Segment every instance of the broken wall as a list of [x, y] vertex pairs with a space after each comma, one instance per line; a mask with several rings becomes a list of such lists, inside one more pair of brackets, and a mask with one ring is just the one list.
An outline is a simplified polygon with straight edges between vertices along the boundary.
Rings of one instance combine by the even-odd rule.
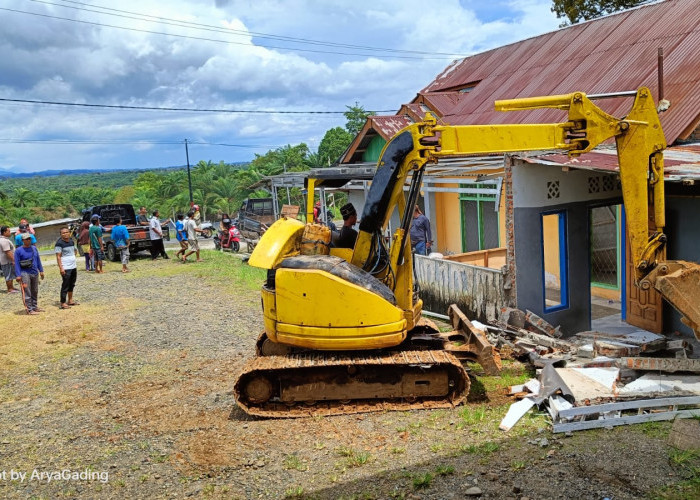
[[424, 310], [446, 315], [450, 304], [456, 304], [466, 315], [469, 319], [485, 322], [492, 322], [496, 320], [501, 306], [507, 305], [507, 298], [504, 285], [505, 277], [501, 270], [491, 269], [440, 259], [434, 259], [416, 254], [414, 258], [416, 280], [420, 287], [420, 296], [424, 303]]
[[[512, 233], [508, 235], [509, 257], [514, 260], [514, 266], [508, 265], [509, 270], [514, 274], [515, 304], [519, 309], [532, 311], [554, 325], [560, 325], [563, 332], [570, 334], [590, 328], [591, 301], [590, 292], [589, 231], [589, 207], [598, 205], [619, 203], [621, 195], [619, 184], [614, 176], [591, 171], [577, 170], [564, 171], [561, 167], [539, 164], [531, 164], [516, 158], [506, 164], [506, 180], [512, 185], [506, 216], [511, 221]], [[562, 255], [565, 278], [566, 303], [557, 309], [545, 310], [545, 271], [542, 215], [558, 212], [564, 214], [565, 222], [565, 250]]]

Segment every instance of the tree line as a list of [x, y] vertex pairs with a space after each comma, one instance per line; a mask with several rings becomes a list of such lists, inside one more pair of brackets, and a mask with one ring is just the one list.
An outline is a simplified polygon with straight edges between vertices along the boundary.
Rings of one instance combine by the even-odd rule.
[[[136, 207], [145, 206], [170, 216], [188, 210], [190, 197], [186, 168], [115, 172], [5, 179], [0, 192], [0, 224], [16, 225], [22, 217], [34, 223], [60, 218], [79, 217], [82, 209], [95, 205], [114, 203], [130, 203]], [[334, 163], [347, 148], [370, 113], [357, 103], [353, 106], [346, 106], [346, 126], [332, 128], [326, 132], [316, 151], [312, 151], [305, 143], [284, 146], [255, 156], [253, 160], [245, 165], [201, 160], [191, 168], [191, 179], [194, 201], [199, 204], [204, 218], [212, 218], [221, 213], [234, 214], [246, 197], [268, 197], [270, 193], [255, 185], [265, 177], [288, 172], [297, 172], [326, 167]], [[300, 189], [290, 189], [290, 198], [293, 204], [303, 204], [303, 195]], [[286, 191], [280, 205], [287, 202]]]

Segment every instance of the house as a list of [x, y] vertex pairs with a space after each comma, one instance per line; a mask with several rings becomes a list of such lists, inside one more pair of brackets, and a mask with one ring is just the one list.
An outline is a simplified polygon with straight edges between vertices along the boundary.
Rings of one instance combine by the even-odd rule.
[[[633, 284], [625, 249], [624, 213], [614, 146], [604, 147], [574, 160], [556, 153], [502, 155], [440, 162], [426, 173], [423, 204], [434, 229], [435, 249], [448, 256], [445, 261], [417, 258], [418, 279], [430, 304], [444, 311], [445, 302], [456, 301], [474, 318], [493, 319], [503, 304], [531, 310], [567, 333], [590, 329], [592, 315], [616, 312], [607, 306], [621, 304], [623, 319], [652, 331], [689, 331], [655, 293], [642, 292]], [[668, 147], [665, 153], [667, 258], [700, 261], [697, 225], [700, 214], [700, 14], [696, 0], [667, 0], [596, 19], [454, 61], [392, 117], [370, 117], [341, 160], [344, 165], [376, 161], [384, 144], [400, 126], [420, 120], [428, 110], [442, 123], [451, 125], [562, 122], [565, 112], [554, 109], [502, 113], [494, 110], [494, 100], [501, 99], [566, 94], [576, 91], [609, 97], [595, 102], [611, 115], [622, 117], [631, 106], [631, 98], [614, 97], [614, 93], [649, 87], [656, 101], [667, 99], [672, 106], [660, 116]], [[494, 286], [498, 289], [497, 296], [484, 299]], [[450, 176], [430, 175], [451, 169]], [[499, 257], [485, 261], [490, 250]]]

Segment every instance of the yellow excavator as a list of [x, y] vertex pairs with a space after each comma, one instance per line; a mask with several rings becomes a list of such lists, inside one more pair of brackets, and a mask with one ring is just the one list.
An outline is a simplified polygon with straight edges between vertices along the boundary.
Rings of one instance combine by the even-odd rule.
[[[359, 234], [353, 249], [328, 249], [329, 238], [321, 226], [283, 217], [272, 225], [263, 236], [250, 258], [249, 265], [269, 270], [261, 292], [265, 330], [257, 343], [257, 354], [244, 367], [233, 388], [238, 405], [251, 416], [294, 417], [315, 414], [343, 414], [377, 410], [450, 407], [465, 401], [470, 383], [462, 362], [477, 361], [490, 373], [498, 373], [501, 359], [479, 330], [454, 306], [448, 311], [455, 330], [442, 334], [421, 316], [422, 303], [415, 288], [409, 231], [412, 209], [418, 198], [425, 166], [441, 158], [475, 154], [563, 150], [575, 158], [607, 140], [615, 138], [631, 250], [638, 286], [656, 288], [682, 315], [700, 339], [700, 266], [682, 261], [665, 261], [663, 154], [666, 143], [651, 93], [646, 87], [633, 92], [634, 104], [625, 118], [614, 118], [595, 105], [584, 93], [496, 101], [497, 111], [555, 108], [568, 111], [568, 119], [563, 123], [468, 126], [439, 125], [429, 112], [423, 121], [400, 130], [384, 147], [368, 193], [359, 225]], [[393, 211], [397, 209], [401, 222], [388, 243], [384, 235]], [[649, 199], [653, 200], [656, 233], [648, 237]], [[308, 195], [307, 220], [312, 220], [313, 194]], [[411, 182], [406, 194], [403, 189], [410, 174]], [[314, 179], [309, 179], [309, 193], [313, 193]]]

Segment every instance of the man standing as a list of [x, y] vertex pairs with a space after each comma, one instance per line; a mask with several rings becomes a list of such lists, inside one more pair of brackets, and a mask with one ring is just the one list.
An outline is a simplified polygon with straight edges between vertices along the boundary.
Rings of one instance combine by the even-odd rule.
[[335, 245], [338, 248], [354, 248], [358, 233], [353, 227], [357, 221], [357, 213], [352, 203], [348, 203], [339, 209], [344, 221], [342, 229], [341, 228], [339, 237]]
[[151, 243], [151, 252], [152, 260], [155, 260], [159, 254], [165, 259], [170, 259], [165, 251], [162, 234], [162, 228], [159, 219], [159, 211], [154, 209], [153, 215], [150, 221], [150, 228], [149, 232]]
[[122, 273], [129, 273], [128, 265], [130, 256], [129, 247], [129, 234], [127, 228], [122, 223], [122, 217], [118, 216], [117, 224], [112, 228], [111, 237], [116, 248], [120, 253], [120, 258], [122, 266]]
[[20, 223], [18, 227], [18, 232], [15, 236], [15, 246], [20, 248], [23, 244], [22, 239], [22, 234], [26, 233], [30, 235], [30, 240], [32, 245], [35, 245], [37, 240], [36, 240], [35, 236], [30, 233], [26, 224]]
[[6, 282], [7, 289], [7, 293], [19, 293], [18, 289], [14, 288], [13, 283], [16, 277], [15, 270], [14, 256], [15, 246], [10, 239], [10, 228], [7, 226], [0, 226], [0, 270]]
[[100, 216], [95, 214], [91, 219], [92, 224], [89, 230], [90, 247], [94, 257], [95, 273], [103, 273], [103, 262], [105, 258], [104, 250], [103, 233], [100, 224]]
[[147, 216], [147, 210], [145, 206], [141, 206], [137, 218], [137, 224], [141, 226], [149, 226], [150, 224], [149, 220]]
[[430, 222], [427, 217], [423, 215], [418, 205], [415, 204], [413, 218], [410, 229], [410, 237], [413, 251], [417, 254], [423, 255], [427, 255], [431, 247], [432, 241]]
[[27, 232], [21, 234], [23, 245], [15, 250], [14, 256], [16, 280], [21, 285], [24, 304], [28, 315], [35, 315], [44, 310], [38, 307], [38, 301], [39, 279], [44, 280], [44, 272], [38, 250], [31, 243], [31, 234]]
[[196, 252], [196, 261], [201, 263], [200, 254], [200, 250], [198, 242], [197, 233], [202, 231], [197, 226], [194, 218], [195, 212], [192, 208], [187, 214], [188, 218], [186, 219], [184, 224], [187, 234], [190, 251], [182, 256], [182, 262], [186, 262], [187, 257]]
[[79, 304], [73, 300], [73, 292], [77, 278], [76, 248], [68, 227], [62, 227], [60, 230], [60, 237], [57, 241], [55, 247], [55, 253], [59, 271], [62, 277], [62, 283], [60, 293], [60, 309], [68, 309], [72, 306]]
[[180, 212], [177, 216], [177, 220], [175, 224], [176, 230], [176, 237], [180, 245], [180, 249], [175, 255], [180, 261], [188, 249], [188, 239], [183, 220], [185, 216]]

